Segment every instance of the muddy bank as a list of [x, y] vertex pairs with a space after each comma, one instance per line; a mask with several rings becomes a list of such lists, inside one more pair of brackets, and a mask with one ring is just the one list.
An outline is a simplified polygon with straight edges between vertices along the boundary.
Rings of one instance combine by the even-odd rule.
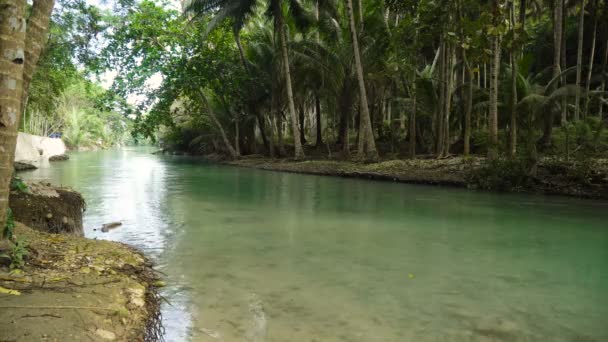
[[249, 167], [267, 170], [309, 174], [381, 180], [409, 183], [460, 186], [466, 186], [466, 174], [463, 163], [455, 160], [447, 161], [405, 160], [386, 161], [374, 164], [367, 164], [344, 161], [317, 160], [298, 162], [286, 160], [276, 160], [261, 158], [249, 158], [225, 162], [230, 165]]
[[42, 233], [17, 223], [15, 237], [26, 241], [29, 254], [22, 270], [13, 273], [6, 265], [0, 266], [0, 341], [158, 341], [161, 332], [158, 296], [156, 292], [156, 285], [160, 285], [149, 263], [141, 253], [125, 245], [113, 242], [87, 239], [80, 237]]
[[80, 236], [84, 236], [82, 218], [83, 212], [86, 208], [85, 202], [81, 194], [68, 188], [56, 187], [43, 183], [33, 183], [27, 185], [27, 188], [23, 190], [12, 190], [9, 197], [9, 205], [13, 213], [15, 220], [20, 222], [33, 229], [44, 232], [73, 234]]
[[[229, 165], [267, 170], [297, 173], [371, 179], [407, 183], [464, 187], [474, 189], [480, 186], [475, 178], [479, 171], [484, 165], [484, 158], [459, 158], [440, 159], [393, 160], [370, 164], [347, 161], [323, 160], [312, 160], [299, 162], [283, 159], [271, 159], [260, 157], [250, 157], [233, 161], [220, 161]], [[525, 187], [515, 187], [508, 190], [518, 192], [548, 194], [597, 199], [608, 199], [608, 162], [600, 161], [593, 168], [590, 175], [583, 180], [578, 174], [573, 175], [573, 168], [566, 164], [559, 164], [547, 162], [539, 164], [538, 175], [530, 180]], [[498, 189], [490, 189], [496, 191], [502, 191]]]

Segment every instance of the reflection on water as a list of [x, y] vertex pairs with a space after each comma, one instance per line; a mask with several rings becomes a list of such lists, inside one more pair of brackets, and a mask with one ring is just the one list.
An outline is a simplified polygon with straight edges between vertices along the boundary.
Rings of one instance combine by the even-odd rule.
[[[118, 240], [142, 248], [157, 261], [160, 270], [168, 275], [169, 285], [163, 294], [174, 304], [163, 306], [168, 341], [458, 341], [607, 341], [608, 333], [608, 204], [570, 199], [476, 193], [460, 190], [276, 173], [209, 165], [188, 158], [154, 156], [141, 149], [74, 154], [70, 161], [27, 174], [26, 178], [47, 179], [54, 183], [72, 186], [83, 193], [88, 203], [85, 220], [86, 236]], [[122, 219], [124, 226], [107, 234], [92, 230], [103, 223]]]

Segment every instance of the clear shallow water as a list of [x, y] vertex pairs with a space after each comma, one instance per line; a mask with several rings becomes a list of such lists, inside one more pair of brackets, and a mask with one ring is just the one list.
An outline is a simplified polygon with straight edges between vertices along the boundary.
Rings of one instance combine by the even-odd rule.
[[[140, 148], [72, 154], [70, 161], [20, 175], [24, 178], [70, 186], [82, 192], [89, 206], [85, 216], [85, 234], [89, 237], [122, 241], [141, 248], [159, 264], [158, 269], [167, 274], [169, 286], [163, 292], [172, 303], [163, 307], [168, 341], [582, 341], [608, 341], [608, 203], [563, 198], [479, 193], [462, 190], [278, 173], [205, 164], [195, 159], [150, 155], [151, 149]], [[124, 226], [106, 234], [92, 230], [104, 223], [122, 219]]]

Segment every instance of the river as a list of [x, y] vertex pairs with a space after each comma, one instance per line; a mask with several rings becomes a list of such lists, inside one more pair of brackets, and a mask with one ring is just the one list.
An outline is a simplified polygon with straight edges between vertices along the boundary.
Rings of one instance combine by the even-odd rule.
[[[80, 190], [88, 204], [84, 219], [86, 237], [125, 242], [146, 251], [166, 276], [168, 285], [162, 292], [171, 304], [162, 305], [167, 341], [364, 341], [608, 341], [608, 203], [553, 197], [475, 192], [466, 190], [271, 172], [208, 164], [195, 158], [151, 155], [147, 148], [127, 148], [107, 151], [72, 153], [70, 160], [20, 175], [27, 180], [42, 180]], [[119, 220], [125, 224], [107, 234], [99, 231], [101, 224]]]

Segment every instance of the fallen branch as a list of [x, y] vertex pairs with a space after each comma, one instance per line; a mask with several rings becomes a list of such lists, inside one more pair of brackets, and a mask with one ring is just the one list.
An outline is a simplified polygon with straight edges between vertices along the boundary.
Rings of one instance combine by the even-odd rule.
[[45, 317], [62, 318], [62, 316], [51, 314], [32, 315], [31, 315], [27, 314], [20, 317], [21, 318], [34, 318]]

